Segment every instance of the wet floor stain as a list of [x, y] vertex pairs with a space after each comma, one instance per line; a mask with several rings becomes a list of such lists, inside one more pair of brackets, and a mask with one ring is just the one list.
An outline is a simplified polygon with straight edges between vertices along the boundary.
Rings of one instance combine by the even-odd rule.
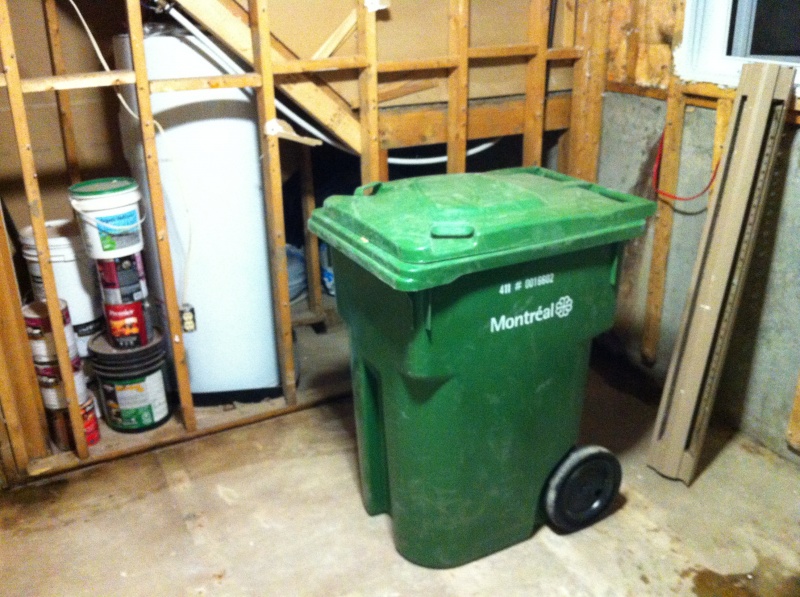
[[725, 575], [703, 568], [690, 568], [680, 575], [685, 578], [691, 577], [693, 583], [692, 590], [697, 597], [800, 597], [800, 574], [784, 570], [778, 561], [767, 558], [760, 558], [757, 566], [752, 572]]
[[739, 445], [740, 448], [746, 452], [758, 456], [764, 456], [768, 454], [768, 450], [764, 447], [752, 441], [744, 440]]

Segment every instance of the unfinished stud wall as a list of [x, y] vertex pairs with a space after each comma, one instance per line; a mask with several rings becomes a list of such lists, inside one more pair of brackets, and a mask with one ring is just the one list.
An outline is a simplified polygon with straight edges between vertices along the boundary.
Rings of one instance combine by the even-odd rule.
[[[306, 374], [295, 388], [292, 326], [319, 323], [326, 317], [320, 310], [296, 319], [289, 304], [283, 212], [282, 165], [301, 163], [300, 152], [280, 156], [278, 135], [265, 125], [274, 119], [273, 84], [361, 157], [362, 183], [386, 178], [388, 148], [446, 142], [449, 172], [465, 172], [467, 140], [520, 135], [523, 164], [541, 164], [544, 132], [561, 136], [557, 160], [561, 169], [594, 180], [598, 146], [600, 92], [604, 82], [609, 0], [520, 0], [504, 5], [485, 1], [407, 2], [393, 12], [370, 13], [360, 1], [340, 0], [335, 3], [274, 1], [267, 11], [266, 0], [180, 0], [181, 7], [255, 70], [243, 74], [148, 81], [143, 48], [142, 9], [138, 0], [114, 3], [114, 12], [80, 0], [104, 54], [110, 57], [111, 34], [129, 30], [134, 69], [101, 73], [75, 14], [50, 0], [19, 4], [0, 0], [0, 49], [4, 70], [0, 77], [12, 115], [3, 131], [16, 131], [14, 137], [2, 138], [9, 172], [0, 179], [0, 191], [17, 213], [10, 219], [19, 227], [33, 221], [48, 299], [57, 295], [44, 229], [45, 220], [71, 215], [66, 199], [68, 185], [83, 178], [129, 173], [119, 148], [116, 99], [108, 86], [135, 84], [160, 266], [166, 282], [164, 300], [182, 411], [155, 434], [103, 442], [90, 451], [82, 432], [80, 411], [72, 378], [64, 379], [75, 450], [50, 453], [43, 427], [44, 414], [30, 356], [25, 336], [8, 245], [0, 245], [4, 281], [0, 313], [4, 329], [0, 395], [6, 426], [0, 440], [3, 472], [12, 471], [14, 478], [54, 473], [303, 408], [346, 388], [346, 365], [332, 376]], [[202, 422], [193, 405], [175, 290], [150, 95], [221, 87], [253, 87], [258, 98], [265, 185], [266, 222], [283, 394], [279, 402], [252, 413], [203, 412]], [[54, 49], [52, 63], [45, 53], [43, 12], [49, 16], [49, 30], [70, 60]], [[60, 367], [70, 369], [65, 332], [54, 330]], [[305, 171], [305, 212], [313, 205], [310, 173]], [[427, 43], [437, 31], [447, 40], [444, 49]], [[351, 9], [337, 26], [330, 17], [342, 7]], [[438, 105], [420, 104], [425, 92], [437, 94]], [[283, 34], [294, 49], [269, 32], [288, 26]], [[59, 316], [56, 300], [47, 301], [51, 319]], [[497, 27], [512, 11], [515, 27]], [[404, 104], [401, 110], [378, 110], [380, 104]], [[44, 98], [43, 115], [37, 114], [36, 97]], [[435, 19], [424, 16], [436, 6], [442, 11]], [[392, 80], [402, 72], [412, 73], [406, 82]], [[554, 25], [552, 44], [547, 40], [552, 14]], [[420, 72], [437, 82], [427, 85]], [[17, 188], [24, 179], [25, 198]], [[431, 34], [438, 18], [443, 26]], [[93, 162], [91, 150], [103, 157]]]
[[[800, 369], [800, 280], [797, 276], [800, 248], [796, 240], [800, 225], [800, 135], [796, 126], [787, 126], [783, 157], [774, 174], [776, 195], [771, 198], [745, 288], [743, 300], [716, 402], [716, 413], [774, 451], [800, 462], [800, 457], [786, 446], [785, 434]], [[665, 119], [665, 104], [662, 100], [608, 92], [605, 98], [598, 182], [611, 188], [652, 197], [651, 173], [657, 145]], [[670, 243], [666, 287], [656, 362], [652, 368], [641, 367], [660, 382], [664, 381], [670, 357], [678, 331], [704, 221], [704, 212], [693, 216], [675, 213]], [[617, 329], [631, 361], [641, 364], [641, 340], [652, 244], [652, 222], [651, 232], [634, 253], [628, 252], [617, 318]], [[678, 194], [689, 195], [703, 188], [710, 177], [715, 115], [711, 109], [689, 107], [685, 116]], [[701, 211], [706, 203], [706, 196], [676, 207], [687, 212]]]
[[[70, 92], [71, 106], [75, 123], [77, 148], [82, 172], [85, 178], [127, 173], [127, 166], [123, 158], [117, 122], [118, 105], [115, 98], [105, 89], [84, 89]], [[34, 151], [47, 219], [72, 218], [72, 213], [65, 193], [70, 183], [62, 146], [55, 92], [25, 94]], [[20, 71], [23, 78], [52, 75], [42, 3], [38, 1], [9, 2], [15, 36], [26, 43], [18, 43]], [[0, 194], [7, 204], [15, 223], [20, 227], [27, 225], [29, 220], [9, 106], [5, 90], [0, 90]], [[64, 56], [68, 73], [99, 71], [99, 63], [72, 8], [66, 2], [57, 2]], [[110, 55], [111, 35], [125, 19], [124, 3], [108, 2], [102, 13], [92, 10], [87, 0], [77, 0], [106, 57]]]

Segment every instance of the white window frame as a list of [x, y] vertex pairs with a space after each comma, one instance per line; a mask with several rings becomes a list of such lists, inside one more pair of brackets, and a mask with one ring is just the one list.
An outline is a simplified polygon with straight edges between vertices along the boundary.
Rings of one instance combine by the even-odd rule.
[[738, 84], [742, 66], [747, 63], [756, 61], [771, 62], [798, 67], [798, 62], [784, 57], [739, 57], [727, 55], [729, 28], [731, 21], [733, 0], [686, 0], [683, 38], [680, 46], [676, 48], [674, 55], [675, 71], [680, 78], [688, 81], [707, 82], [735, 88]]

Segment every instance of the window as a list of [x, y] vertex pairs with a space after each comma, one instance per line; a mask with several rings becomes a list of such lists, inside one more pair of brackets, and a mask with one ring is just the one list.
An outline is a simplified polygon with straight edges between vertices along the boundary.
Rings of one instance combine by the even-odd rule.
[[800, 13], [797, 0], [686, 0], [685, 22], [683, 40], [675, 53], [676, 72], [682, 79], [710, 82], [733, 87], [737, 86], [742, 65], [753, 60], [777, 62], [800, 66]]
[[800, 62], [800, 6], [796, 0], [734, 0], [727, 55], [745, 57], [749, 56], [779, 59], [786, 59]]

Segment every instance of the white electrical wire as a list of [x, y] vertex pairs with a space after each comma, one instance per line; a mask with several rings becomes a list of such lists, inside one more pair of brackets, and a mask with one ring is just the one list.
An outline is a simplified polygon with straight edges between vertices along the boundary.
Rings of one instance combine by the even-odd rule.
[[[173, 3], [166, 7], [165, 12], [197, 39], [204, 48], [228, 74], [245, 74], [244, 70], [233, 60], [212, 40], [179, 11]], [[298, 115], [276, 97], [275, 102], [276, 108], [290, 120], [318, 139], [352, 155], [359, 155], [355, 151], [331, 138]], [[447, 163], [447, 155], [424, 158], [409, 158], [389, 157], [388, 162], [395, 165], [418, 166]], [[500, 139], [495, 139], [477, 146], [467, 151], [467, 156], [472, 156], [488, 149], [497, 144]]]
[[[442, 156], [437, 156], [426, 158], [389, 158], [389, 163], [397, 165], [420, 165], [441, 164], [447, 162], [447, 155]], [[471, 156], [484, 151], [492, 147], [498, 143], [500, 139], [495, 139], [469, 149], [466, 153], [467, 156]]]

